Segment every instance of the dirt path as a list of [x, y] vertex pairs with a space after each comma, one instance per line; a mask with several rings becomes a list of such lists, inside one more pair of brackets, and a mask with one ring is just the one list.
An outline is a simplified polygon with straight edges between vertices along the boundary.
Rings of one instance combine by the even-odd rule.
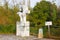
[[23, 37], [12, 35], [0, 35], [0, 40], [54, 40], [52, 39], [48, 39], [42, 38], [44, 39], [39, 39], [35, 37], [29, 36], [31, 37]]

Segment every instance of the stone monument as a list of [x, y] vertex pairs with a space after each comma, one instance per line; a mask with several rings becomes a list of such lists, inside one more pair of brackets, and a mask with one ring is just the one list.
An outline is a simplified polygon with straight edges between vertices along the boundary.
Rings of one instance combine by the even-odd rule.
[[18, 14], [20, 18], [20, 22], [17, 22], [16, 25], [16, 35], [19, 36], [23, 36], [21, 37], [28, 36], [29, 36], [29, 31], [30, 31], [29, 27], [30, 23], [29, 21], [26, 21], [26, 14], [30, 13], [29, 9], [28, 11], [28, 6], [24, 5], [22, 5], [22, 9], [21, 7], [20, 12], [16, 13]]
[[41, 28], [39, 29], [38, 38], [43, 38], [43, 29]]

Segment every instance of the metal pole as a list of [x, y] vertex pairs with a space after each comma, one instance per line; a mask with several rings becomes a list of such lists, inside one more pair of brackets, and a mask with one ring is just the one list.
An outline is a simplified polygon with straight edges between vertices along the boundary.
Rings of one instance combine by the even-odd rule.
[[48, 34], [50, 38], [50, 26], [48, 24]]

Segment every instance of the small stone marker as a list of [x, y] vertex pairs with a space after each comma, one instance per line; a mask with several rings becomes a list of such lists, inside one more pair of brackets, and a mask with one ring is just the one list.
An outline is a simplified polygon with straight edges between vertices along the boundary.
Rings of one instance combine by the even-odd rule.
[[38, 38], [43, 38], [43, 29], [41, 27], [39, 30]]

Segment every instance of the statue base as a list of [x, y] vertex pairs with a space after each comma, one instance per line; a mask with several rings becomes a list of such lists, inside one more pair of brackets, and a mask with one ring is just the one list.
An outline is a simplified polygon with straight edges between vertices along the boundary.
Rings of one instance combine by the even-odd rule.
[[17, 22], [16, 27], [16, 35], [19, 36], [24, 37], [25, 36], [29, 36], [30, 35], [29, 32], [30, 32], [29, 25], [30, 24], [28, 20], [27, 22]]

